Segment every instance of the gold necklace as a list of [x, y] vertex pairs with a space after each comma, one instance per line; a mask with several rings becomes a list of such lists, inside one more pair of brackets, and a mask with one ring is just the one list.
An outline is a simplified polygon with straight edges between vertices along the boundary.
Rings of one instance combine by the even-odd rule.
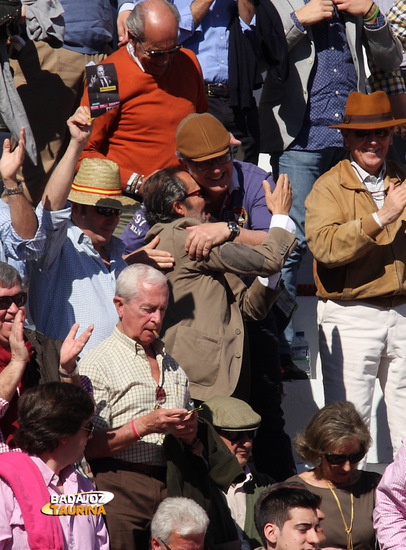
[[341, 515], [347, 537], [347, 550], [353, 550], [352, 532], [354, 517], [354, 497], [350, 487], [351, 508], [350, 525], [348, 526], [346, 521], [344, 515], [340, 502], [333, 488], [326, 478], [325, 481], [333, 496], [336, 502]]

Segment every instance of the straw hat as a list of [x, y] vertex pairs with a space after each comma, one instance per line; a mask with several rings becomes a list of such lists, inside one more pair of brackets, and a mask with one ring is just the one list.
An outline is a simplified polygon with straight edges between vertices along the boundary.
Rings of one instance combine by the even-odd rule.
[[72, 184], [71, 192], [68, 197], [70, 201], [80, 204], [120, 209], [132, 209], [137, 202], [132, 199], [122, 195], [119, 166], [114, 162], [106, 159], [92, 158], [85, 158], [82, 161]]
[[207, 160], [221, 156], [229, 151], [230, 143], [230, 135], [221, 122], [209, 113], [194, 113], [189, 115], [181, 121], [177, 129], [176, 136], [176, 150], [184, 157], [196, 162]]
[[391, 107], [389, 99], [386, 93], [382, 91], [378, 91], [369, 95], [358, 92], [353, 92], [349, 94], [346, 104], [345, 113], [341, 124], [329, 126], [330, 128], [349, 129], [372, 129], [387, 128], [399, 125], [406, 124], [406, 119], [394, 119], [391, 111]]

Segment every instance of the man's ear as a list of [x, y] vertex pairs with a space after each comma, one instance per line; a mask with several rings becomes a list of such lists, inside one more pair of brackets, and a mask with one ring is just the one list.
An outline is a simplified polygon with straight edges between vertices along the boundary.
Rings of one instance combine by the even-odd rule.
[[151, 539], [151, 543], [150, 545], [152, 550], [159, 550], [160, 548], [160, 543], [156, 536]]
[[175, 201], [172, 206], [173, 209], [178, 217], [184, 217], [186, 216], [184, 203], [180, 201]]
[[124, 303], [123, 298], [119, 296], [115, 296], [113, 299], [113, 302], [115, 306], [120, 320], [122, 319], [123, 313], [123, 307]]
[[267, 523], [264, 527], [264, 534], [266, 539], [272, 546], [273, 548], [276, 543], [277, 543], [280, 532], [280, 530], [277, 525], [271, 523]]

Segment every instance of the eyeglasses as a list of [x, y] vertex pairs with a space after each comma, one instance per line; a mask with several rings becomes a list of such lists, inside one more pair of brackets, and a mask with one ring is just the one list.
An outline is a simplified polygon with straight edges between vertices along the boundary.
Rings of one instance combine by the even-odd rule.
[[348, 460], [351, 464], [355, 464], [361, 461], [364, 457], [366, 453], [364, 451], [360, 451], [357, 453], [353, 453], [349, 455], [341, 454], [328, 453], [324, 453], [325, 458], [330, 465], [344, 465]]
[[164, 349], [163, 351], [162, 366], [162, 383], [156, 387], [155, 394], [155, 403], [154, 410], [160, 409], [162, 405], [165, 404], [167, 397], [164, 387], [165, 379], [165, 371], [171, 369], [172, 369], [169, 358]]
[[208, 160], [202, 161], [195, 161], [189, 160], [187, 161], [195, 166], [198, 171], [205, 171], [211, 169], [216, 165], [224, 165], [228, 163], [232, 158], [231, 150], [222, 155]]
[[101, 215], [107, 217], [113, 216], [120, 217], [123, 211], [122, 209], [117, 209], [113, 208], [96, 206], [96, 209], [99, 215]]
[[27, 298], [27, 293], [25, 292], [21, 292], [11, 296], [4, 296], [0, 297], [0, 310], [8, 310], [11, 306], [14, 302], [15, 303], [17, 307], [21, 307], [26, 304]]
[[186, 197], [186, 198], [193, 197], [197, 196], [201, 198], [205, 198], [204, 197], [202, 190], [200, 188], [196, 190], [187, 194]]
[[218, 433], [230, 441], [230, 442], [235, 443], [241, 441], [244, 437], [248, 437], [251, 440], [255, 438], [257, 431], [258, 430], [244, 431], [235, 431], [221, 430], [217, 430]]
[[157, 538], [162, 545], [167, 549], [165, 550], [172, 550], [172, 549], [161, 537], [157, 537]]
[[93, 434], [95, 427], [92, 421], [89, 421], [82, 429], [88, 432], [87, 436], [89, 440], [93, 435]]
[[369, 138], [373, 135], [378, 139], [383, 139], [387, 137], [391, 134], [392, 130], [389, 128], [383, 128], [379, 129], [371, 130], [366, 129], [362, 129], [354, 130], [354, 133], [357, 139], [364, 140]]
[[177, 53], [182, 47], [182, 45], [178, 45], [173, 48], [166, 50], [151, 50], [145, 49], [144, 44], [143, 46], [144, 42], [136, 35], [133, 36], [138, 40], [138, 41], [141, 46], [142, 49], [147, 56], [153, 58], [158, 58], [167, 55], [171, 56]]

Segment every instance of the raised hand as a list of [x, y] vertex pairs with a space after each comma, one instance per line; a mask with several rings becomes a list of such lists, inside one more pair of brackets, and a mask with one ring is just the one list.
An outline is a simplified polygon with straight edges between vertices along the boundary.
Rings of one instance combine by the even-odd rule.
[[60, 367], [68, 373], [73, 371], [76, 365], [77, 358], [90, 338], [94, 328], [94, 325], [90, 325], [77, 339], [76, 336], [80, 325], [76, 322], [71, 328], [61, 347], [60, 356]]
[[378, 216], [383, 226], [385, 226], [396, 221], [403, 212], [406, 206], [406, 183], [404, 182], [400, 185], [395, 186], [392, 181], [390, 182], [384, 204], [378, 212]]
[[25, 129], [22, 127], [20, 131], [18, 146], [11, 153], [11, 144], [10, 139], [5, 139], [3, 145], [3, 153], [0, 162], [0, 171], [4, 182], [10, 180], [15, 182], [18, 169], [22, 166], [25, 155], [25, 146], [26, 142]]
[[292, 190], [287, 174], [280, 174], [276, 184], [275, 190], [272, 192], [269, 182], [265, 180], [263, 181], [263, 185], [267, 207], [272, 214], [280, 214], [289, 215], [289, 214], [293, 199]]
[[27, 362], [29, 357], [27, 348], [24, 341], [24, 322], [25, 316], [24, 311], [20, 310], [15, 315], [9, 339], [9, 343], [11, 352], [11, 361], [18, 363], [25, 366]]
[[90, 111], [89, 107], [85, 106], [80, 106], [72, 116], [67, 120], [67, 124], [72, 138], [79, 144], [86, 144], [91, 135], [92, 129], [93, 124], [90, 118]]

